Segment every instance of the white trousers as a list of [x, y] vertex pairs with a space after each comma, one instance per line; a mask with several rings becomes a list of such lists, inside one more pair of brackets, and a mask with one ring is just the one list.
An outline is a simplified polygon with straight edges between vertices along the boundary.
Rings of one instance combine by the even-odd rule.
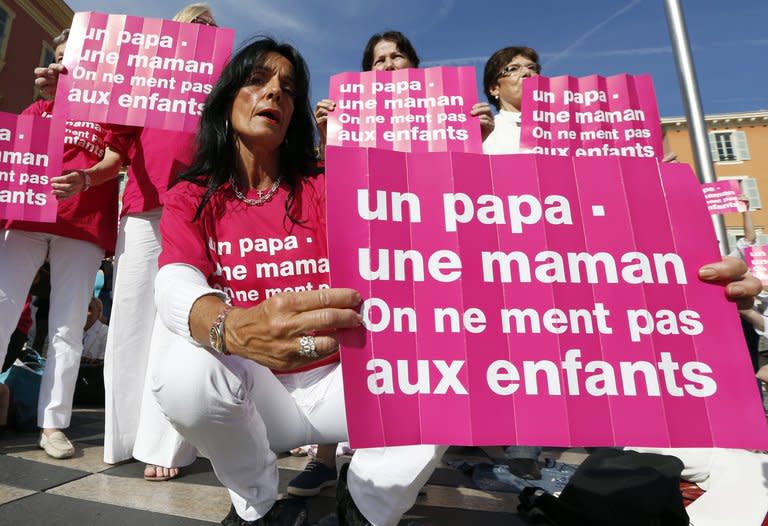
[[133, 457], [145, 463], [167, 467], [182, 467], [193, 463], [197, 457], [197, 450], [173, 428], [163, 413], [151, 389], [152, 383], [151, 379], [155, 368], [163, 366], [157, 362], [172, 341], [173, 335], [165, 326], [160, 319], [156, 317], [152, 333], [147, 370], [147, 374], [142, 394], [140, 417], [133, 450]]
[[2, 231], [0, 247], [0, 362], [5, 356], [10, 336], [17, 324], [35, 274], [48, 256], [51, 269], [51, 290], [49, 320], [49, 344], [46, 364], [41, 384], [38, 406], [38, 427], [66, 429], [70, 424], [74, 391], [81, 357], [83, 332], [96, 273], [104, 256], [104, 250], [92, 243], [49, 234], [12, 230]]
[[630, 448], [637, 451], [655, 453], [674, 456], [682, 460], [684, 467], [681, 478], [695, 483], [705, 490], [704, 494], [686, 508], [690, 519], [691, 526], [760, 526], [768, 512], [768, 455], [742, 450], [694, 448], [655, 449], [641, 448]]
[[[277, 496], [278, 478], [275, 452], [286, 451], [306, 443], [332, 443], [347, 440], [347, 434], [340, 365], [336, 364], [301, 373], [276, 377], [269, 369], [239, 357], [218, 355], [179, 336], [172, 335], [172, 344], [158, 356], [152, 379], [152, 389], [165, 414], [178, 431], [210, 459], [217, 477], [229, 491], [236, 510], [244, 520], [257, 520], [271, 508]], [[445, 449], [437, 446], [409, 446], [377, 449], [359, 449], [352, 458], [348, 481], [351, 493], [362, 514], [375, 526], [395, 525], [403, 513], [413, 505], [420, 489], [437, 465]]]
[[140, 411], [156, 312], [154, 300], [154, 280], [157, 273], [158, 259], [161, 250], [159, 228], [161, 208], [152, 211], [124, 216], [121, 220], [118, 235], [113, 291], [113, 303], [104, 361], [105, 401], [105, 421], [104, 462], [112, 464], [132, 458], [139, 425]]

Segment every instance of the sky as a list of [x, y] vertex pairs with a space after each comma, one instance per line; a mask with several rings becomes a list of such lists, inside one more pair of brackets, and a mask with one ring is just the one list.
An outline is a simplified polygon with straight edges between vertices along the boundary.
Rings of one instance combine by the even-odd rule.
[[[219, 25], [236, 29], [235, 46], [255, 35], [268, 35], [293, 44], [307, 60], [312, 77], [312, 102], [327, 96], [329, 76], [342, 71], [359, 71], [363, 48], [371, 34], [390, 29], [400, 30], [411, 40], [424, 66], [467, 65], [477, 68], [479, 100], [483, 101], [481, 75], [486, 59], [497, 49], [511, 45], [526, 45], [539, 51], [544, 76], [608, 74], [652, 74], [661, 116], [679, 116], [685, 114], [662, 0], [540, 0], [528, 2], [505, 0], [209, 0], [209, 4]], [[702, 106], [705, 114], [768, 110], [768, 0], [681, 0], [698, 80]], [[189, 2], [178, 0], [68, 0], [73, 11], [97, 11], [151, 17], [168, 18]]]

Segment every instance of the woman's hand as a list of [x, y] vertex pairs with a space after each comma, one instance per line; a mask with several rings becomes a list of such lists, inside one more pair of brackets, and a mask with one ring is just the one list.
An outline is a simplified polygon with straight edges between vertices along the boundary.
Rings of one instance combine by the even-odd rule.
[[334, 111], [336, 106], [335, 101], [328, 99], [323, 99], [316, 104], [316, 108], [314, 114], [319, 137], [320, 152], [321, 158], [325, 159], [325, 149], [327, 134], [327, 127], [328, 113]]
[[485, 103], [475, 103], [472, 108], [470, 114], [472, 116], [478, 117], [480, 120], [482, 140], [485, 141], [494, 129], [495, 125], [494, 117], [489, 104]]
[[87, 174], [82, 170], [75, 170], [60, 176], [51, 178], [52, 193], [57, 199], [61, 200], [69, 198], [87, 189]]
[[731, 257], [724, 257], [722, 261], [705, 265], [699, 269], [699, 278], [705, 282], [721, 284], [725, 286], [725, 293], [728, 300], [736, 303], [739, 309], [749, 309], [753, 306], [755, 298], [762, 289], [762, 283], [749, 272], [746, 265], [742, 259]]
[[[252, 308], [232, 310], [226, 318], [224, 332], [226, 349], [231, 353], [251, 360], [275, 370], [288, 370], [303, 366], [336, 352], [338, 348], [338, 339], [335, 333], [337, 329], [355, 328], [361, 325], [362, 319], [357, 310], [361, 303], [361, 296], [353, 289], [322, 289], [313, 291], [279, 294]], [[301, 347], [300, 340], [302, 336], [314, 336], [316, 357], [311, 357], [300, 354]]]
[[46, 67], [39, 67], [34, 69], [35, 80], [35, 84], [43, 95], [48, 98], [54, 98], [59, 74], [66, 73], [66, 67], [59, 63], [53, 63]]

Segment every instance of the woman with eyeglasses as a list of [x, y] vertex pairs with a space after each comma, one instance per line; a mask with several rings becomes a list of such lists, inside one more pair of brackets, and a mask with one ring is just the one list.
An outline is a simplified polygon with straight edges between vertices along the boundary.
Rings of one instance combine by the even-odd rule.
[[[387, 31], [372, 35], [365, 46], [361, 62], [361, 71], [391, 71], [409, 68], [419, 68], [420, 60], [413, 46], [408, 38], [399, 31]], [[319, 135], [319, 148], [322, 156], [324, 154], [327, 132], [327, 123], [328, 113], [334, 111], [336, 107], [335, 101], [328, 99], [323, 99], [317, 103], [314, 115]], [[470, 115], [478, 118], [480, 123], [482, 136], [484, 141], [494, 128], [494, 120], [488, 104], [478, 102], [472, 106]]]
[[[113, 303], [104, 363], [105, 395], [105, 426], [104, 461], [110, 465], [135, 457], [148, 462], [144, 474], [146, 480], [163, 482], [178, 475], [178, 466], [194, 462], [194, 450], [179, 443], [174, 433], [157, 433], [163, 423], [151, 418], [139, 427], [142, 396], [156, 313], [153, 296], [153, 286], [160, 249], [159, 223], [166, 191], [178, 174], [190, 166], [195, 150], [194, 133], [189, 133], [128, 126], [113, 126], [112, 144], [129, 154], [128, 177], [123, 196], [117, 243], [113, 291]], [[195, 3], [186, 6], [173, 17], [173, 21], [216, 26], [209, 5], [202, 3]], [[45, 91], [54, 91], [57, 75], [63, 72], [62, 68], [38, 68], [36, 84]], [[101, 169], [114, 168], [116, 156], [111, 156], [97, 167]]]
[[490, 103], [494, 105], [498, 112], [494, 119], [495, 125], [493, 130], [483, 143], [483, 151], [487, 154], [508, 154], [519, 153], [521, 113], [522, 85], [524, 79], [538, 75], [541, 69], [537, 52], [530, 47], [504, 47], [494, 53], [485, 64], [483, 80], [484, 91]]

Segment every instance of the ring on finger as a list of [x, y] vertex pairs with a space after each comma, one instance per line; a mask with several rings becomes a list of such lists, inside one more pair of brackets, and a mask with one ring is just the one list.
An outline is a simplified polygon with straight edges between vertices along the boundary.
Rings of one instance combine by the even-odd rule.
[[314, 336], [305, 335], [300, 337], [299, 342], [299, 348], [298, 353], [301, 357], [314, 359], [319, 357], [319, 356], [316, 350], [316, 341]]

